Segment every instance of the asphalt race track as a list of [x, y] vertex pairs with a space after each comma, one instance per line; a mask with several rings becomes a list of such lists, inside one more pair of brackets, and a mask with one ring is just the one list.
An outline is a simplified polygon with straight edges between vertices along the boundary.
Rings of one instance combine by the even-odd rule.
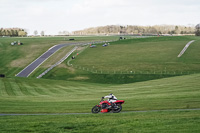
[[59, 44], [52, 47], [43, 54], [38, 58], [30, 64], [15, 76], [19, 77], [27, 77], [38, 67], [46, 60], [57, 51], [62, 48], [66, 46], [73, 45], [77, 43], [70, 43], [68, 44]]
[[34, 61], [21, 71], [15, 76], [20, 77], [27, 77], [37, 68], [46, 60], [57, 51], [62, 48], [66, 46], [72, 45], [76, 45], [81, 44], [81, 45], [88, 44], [93, 44], [107, 42], [112, 42], [110, 41], [98, 41], [96, 42], [91, 42], [77, 43], [61, 44], [55, 45], [48, 50]]

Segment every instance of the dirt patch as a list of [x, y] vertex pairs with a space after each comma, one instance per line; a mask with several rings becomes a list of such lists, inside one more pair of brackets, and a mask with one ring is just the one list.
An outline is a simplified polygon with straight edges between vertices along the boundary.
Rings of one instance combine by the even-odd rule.
[[77, 51], [80, 51], [86, 48], [84, 47], [79, 47], [78, 46]]
[[78, 77], [70, 78], [68, 79], [70, 80], [85, 80], [89, 79], [89, 77], [83, 76], [76, 76]]
[[75, 69], [72, 67], [67, 66], [67, 65], [63, 63], [59, 65], [58, 64], [57, 68], [65, 68], [69, 70], [71, 72], [69, 73], [73, 73], [71, 74], [75, 73]]
[[69, 67], [65, 64], [63, 63], [61, 64], [60, 64], [56, 67], [59, 68], [67, 68]]
[[10, 67], [25, 67], [28, 63], [30, 60], [26, 58], [27, 59], [21, 59], [13, 60], [10, 64], [9, 63]]
[[67, 69], [69, 69], [71, 73], [75, 73], [75, 69], [72, 67], [67, 67]]
[[41, 47], [38, 45], [33, 45], [29, 48], [25, 47], [22, 49], [21, 48], [21, 53], [23, 53], [23, 55], [27, 55], [23, 57], [12, 61], [9, 65], [11, 67], [23, 67], [27, 66], [30, 62], [34, 61], [34, 60], [36, 57], [37, 54], [39, 57], [39, 51], [37, 49]]

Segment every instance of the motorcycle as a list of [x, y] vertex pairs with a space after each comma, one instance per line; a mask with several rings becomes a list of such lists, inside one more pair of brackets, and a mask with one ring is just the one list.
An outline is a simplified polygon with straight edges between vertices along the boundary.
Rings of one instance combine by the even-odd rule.
[[103, 113], [111, 112], [115, 113], [119, 113], [122, 109], [122, 104], [126, 101], [122, 100], [117, 100], [111, 104], [112, 103], [109, 103], [106, 99], [104, 102], [103, 98], [104, 100], [103, 96], [101, 100], [99, 103], [99, 104], [94, 106], [91, 111], [93, 112], [91, 113], [99, 113], [101, 111]]

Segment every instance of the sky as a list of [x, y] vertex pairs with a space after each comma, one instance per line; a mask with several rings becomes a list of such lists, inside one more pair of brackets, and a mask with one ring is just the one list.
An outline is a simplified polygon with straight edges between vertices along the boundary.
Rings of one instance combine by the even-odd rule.
[[111, 25], [141, 25], [146, 26], [167, 24], [172, 25], [195, 25], [200, 23], [200, 0], [0, 0], [0, 28], [13, 28], [15, 27], [27, 29], [29, 35], [32, 35], [35, 30], [37, 30], [39, 34], [41, 31], [45, 31], [45, 34], [52, 35], [58, 34], [59, 31], [67, 31], [71, 32], [73, 31], [80, 30], [91, 27]]

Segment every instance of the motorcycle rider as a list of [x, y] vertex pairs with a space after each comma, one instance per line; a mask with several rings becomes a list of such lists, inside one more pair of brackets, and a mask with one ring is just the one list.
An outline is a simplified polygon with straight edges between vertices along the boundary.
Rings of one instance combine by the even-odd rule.
[[117, 101], [117, 97], [116, 97], [111, 93], [108, 95], [101, 98], [105, 99], [103, 98], [108, 98], [108, 102], [112, 104], [111, 105], [110, 107], [114, 107], [115, 103], [114, 105], [113, 102]]

